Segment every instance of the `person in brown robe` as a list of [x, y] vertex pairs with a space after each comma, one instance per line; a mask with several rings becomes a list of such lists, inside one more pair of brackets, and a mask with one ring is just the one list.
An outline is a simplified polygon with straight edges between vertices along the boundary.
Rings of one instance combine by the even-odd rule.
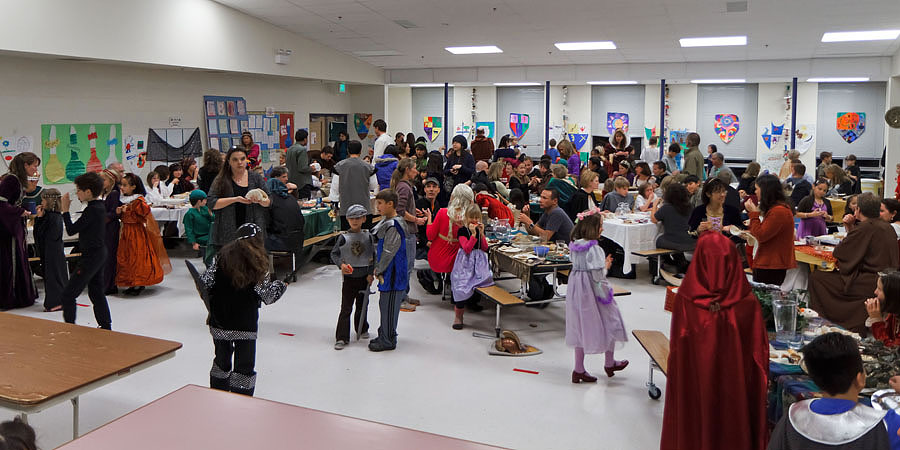
[[859, 195], [856, 216], [860, 223], [848, 233], [846, 237], [835, 249], [833, 254], [837, 260], [837, 268], [834, 272], [813, 271], [809, 279], [810, 305], [821, 316], [851, 331], [862, 333], [866, 331], [865, 322], [867, 315], [865, 299], [872, 296], [877, 284], [878, 272], [891, 268], [895, 269], [900, 267], [900, 251], [895, 243], [897, 238], [891, 225], [879, 218], [880, 200], [871, 193]]

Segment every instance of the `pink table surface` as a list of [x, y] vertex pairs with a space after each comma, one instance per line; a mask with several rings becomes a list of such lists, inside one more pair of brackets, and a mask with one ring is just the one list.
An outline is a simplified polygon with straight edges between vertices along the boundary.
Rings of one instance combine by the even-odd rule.
[[442, 450], [475, 449], [494, 449], [499, 448], [482, 444], [281, 403], [214, 390], [194, 385], [187, 385], [58, 448], [67, 450], [84, 449], [96, 450], [107, 449], [168, 449], [295, 449], [299, 448], [322, 449], [384, 450], [417, 449]]

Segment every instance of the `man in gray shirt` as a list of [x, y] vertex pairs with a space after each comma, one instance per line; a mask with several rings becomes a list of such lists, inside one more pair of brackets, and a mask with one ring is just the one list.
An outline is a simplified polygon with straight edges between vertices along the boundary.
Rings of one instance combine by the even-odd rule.
[[[731, 180], [726, 183], [731, 184], [738, 182], [737, 178], [729, 167], [724, 164], [724, 154], [717, 152], [710, 154], [710, 160], [712, 163], [707, 179], [718, 178], [725, 180]], [[719, 177], [719, 173], [724, 173], [723, 177]]]
[[[373, 179], [374, 168], [364, 160], [360, 158], [362, 146], [359, 141], [354, 140], [348, 143], [348, 158], [341, 161], [334, 167], [334, 175], [332, 179], [332, 199], [338, 198], [340, 206], [339, 214], [341, 219], [341, 230], [349, 229], [349, 224], [346, 219], [348, 209], [353, 205], [362, 205], [366, 210], [366, 221], [363, 227], [367, 229], [371, 227], [372, 215], [370, 199], [370, 190], [377, 190], [377, 180]], [[334, 195], [337, 190], [337, 197]]]
[[287, 150], [285, 160], [288, 172], [288, 180], [298, 186], [298, 195], [300, 199], [309, 199], [312, 188], [312, 170], [310, 167], [306, 143], [307, 145], [308, 132], [303, 129], [298, 129], [295, 134], [295, 143]]
[[540, 236], [550, 241], [563, 240], [568, 242], [574, 225], [566, 213], [558, 205], [559, 195], [557, 189], [549, 188], [542, 191], [540, 197], [540, 206], [544, 210], [536, 225], [533, 221], [527, 211], [523, 211], [519, 216], [520, 222], [526, 226], [529, 234]]

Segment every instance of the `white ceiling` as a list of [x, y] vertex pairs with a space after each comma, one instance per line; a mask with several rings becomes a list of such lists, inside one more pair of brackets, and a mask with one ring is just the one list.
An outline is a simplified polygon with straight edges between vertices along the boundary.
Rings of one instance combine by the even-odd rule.
[[[820, 43], [822, 33], [829, 31], [851, 31], [900, 28], [900, 0], [750, 0], [748, 13], [726, 13], [726, 0], [215, 0], [221, 3], [348, 54], [361, 51], [394, 51], [398, 56], [358, 57], [364, 61], [388, 69], [419, 68], [513, 66], [802, 59], [829, 57], [862, 56], [891, 56], [900, 48], [900, 40], [856, 43]], [[746, 47], [679, 48], [678, 38], [744, 34], [750, 38]], [[563, 52], [554, 47], [553, 42], [591, 41], [613, 40], [618, 48], [614, 50]], [[501, 54], [477, 55], [451, 55], [444, 46], [497, 45], [505, 51]], [[394, 20], [408, 20], [419, 27], [406, 30]]]

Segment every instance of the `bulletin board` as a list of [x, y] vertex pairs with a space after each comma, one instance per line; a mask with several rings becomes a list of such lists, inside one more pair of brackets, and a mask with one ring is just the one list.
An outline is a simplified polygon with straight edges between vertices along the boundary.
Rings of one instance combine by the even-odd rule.
[[207, 128], [208, 144], [211, 149], [215, 148], [221, 151], [226, 151], [233, 145], [237, 145], [240, 141], [241, 131], [249, 129], [249, 119], [244, 98], [240, 97], [212, 96], [203, 96]]
[[276, 149], [285, 149], [289, 147], [293, 144], [294, 128], [294, 112], [281, 111], [268, 115], [262, 111], [248, 111], [248, 119], [249, 125], [247, 129], [251, 132], [254, 142], [259, 145], [262, 151], [266, 151]]

